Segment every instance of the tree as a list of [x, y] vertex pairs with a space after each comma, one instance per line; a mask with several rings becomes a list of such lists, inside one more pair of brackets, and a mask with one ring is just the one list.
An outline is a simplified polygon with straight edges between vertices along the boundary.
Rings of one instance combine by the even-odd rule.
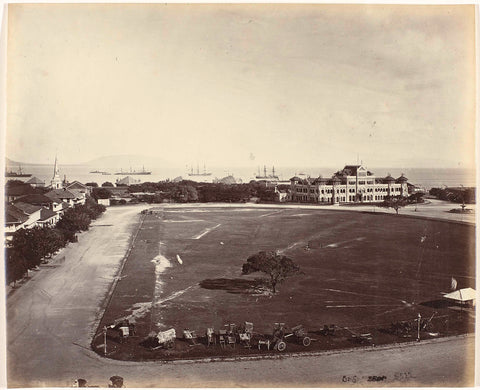
[[37, 227], [29, 229], [22, 229], [18, 230], [13, 234], [11, 243], [10, 244], [12, 248], [16, 251], [16, 256], [23, 258], [28, 269], [32, 269], [39, 265], [44, 254], [44, 251], [42, 241], [40, 237], [42, 235], [41, 228]]
[[290, 276], [300, 273], [300, 267], [294, 263], [292, 259], [278, 253], [271, 251], [261, 251], [256, 254], [249, 257], [242, 267], [242, 274], [247, 275], [256, 272], [262, 272], [266, 274], [270, 277], [269, 283], [273, 293], [276, 293], [276, 286]]
[[114, 187], [114, 185], [110, 182], [106, 181], [108, 182], [104, 182], [102, 185], [102, 187]]
[[178, 185], [173, 188], [171, 192], [171, 196], [175, 201], [180, 202], [193, 202], [198, 201], [198, 196], [197, 191], [194, 186], [190, 185]]
[[44, 227], [34, 227], [29, 229], [20, 229], [14, 233], [10, 246], [15, 257], [23, 259], [27, 268], [32, 269], [39, 265], [43, 259], [50, 256], [65, 245], [66, 241], [64, 236], [61, 231], [54, 228]]
[[69, 241], [73, 241], [74, 237], [74, 233], [80, 231], [84, 231], [88, 230], [91, 219], [88, 215], [84, 212], [75, 208], [72, 208], [67, 210], [57, 224], [57, 228], [63, 231], [66, 237]]
[[424, 203], [424, 199], [423, 198], [424, 194], [420, 192], [419, 192], [411, 194], [408, 198], [408, 201], [411, 203]]
[[22, 279], [28, 269], [26, 261], [22, 254], [16, 249], [11, 247], [7, 247], [5, 255], [6, 259], [6, 283], [7, 285], [13, 282], [15, 287], [16, 281]]
[[400, 208], [404, 207], [406, 204], [406, 198], [399, 196], [396, 197], [392, 196], [386, 196], [382, 204], [381, 203], [381, 207], [389, 208], [393, 208], [396, 212], [397, 215], [398, 213]]
[[112, 192], [106, 188], [95, 188], [92, 195], [96, 200], [101, 199], [108, 199], [112, 196]]

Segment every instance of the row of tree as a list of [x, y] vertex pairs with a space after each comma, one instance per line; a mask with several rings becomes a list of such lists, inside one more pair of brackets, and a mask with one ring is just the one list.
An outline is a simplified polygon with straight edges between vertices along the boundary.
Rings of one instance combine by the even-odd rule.
[[50, 257], [69, 242], [74, 242], [76, 239], [76, 233], [83, 231], [88, 230], [91, 221], [97, 218], [105, 211], [105, 207], [96, 203], [96, 202], [88, 196], [85, 205], [78, 205], [67, 210], [56, 225], [55, 227], [35, 227], [28, 229], [20, 229], [14, 233], [12, 239], [6, 248], [6, 284], [14, 283], [23, 278], [26, 272], [37, 267], [44, 261]]
[[429, 194], [441, 200], [444, 200], [456, 203], [462, 203], [471, 204], [475, 203], [475, 187], [448, 187], [444, 188], [430, 188]]
[[[141, 200], [150, 203], [161, 203], [166, 201], [182, 203], [187, 202], [246, 202], [253, 198], [257, 198], [262, 201], [267, 202], [271, 202], [275, 201], [276, 195], [273, 187], [267, 187], [265, 183], [253, 182], [241, 184], [205, 183], [199, 183], [191, 181], [171, 182], [173, 181], [162, 181], [157, 183], [147, 182], [128, 186], [129, 193], [145, 193], [139, 197]], [[103, 186], [93, 188], [93, 196], [98, 199], [104, 199], [108, 198], [113, 194], [108, 188], [108, 186]]]

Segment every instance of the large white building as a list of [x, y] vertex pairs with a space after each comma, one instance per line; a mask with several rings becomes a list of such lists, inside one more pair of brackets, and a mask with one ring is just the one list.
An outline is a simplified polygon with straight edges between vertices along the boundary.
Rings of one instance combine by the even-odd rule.
[[298, 202], [331, 204], [338, 203], [369, 203], [380, 202], [384, 200], [386, 196], [408, 196], [407, 178], [402, 175], [396, 179], [389, 175], [385, 177], [376, 177], [362, 165], [346, 165], [342, 170], [337, 172], [330, 178], [302, 178], [295, 176], [290, 179], [291, 201]]

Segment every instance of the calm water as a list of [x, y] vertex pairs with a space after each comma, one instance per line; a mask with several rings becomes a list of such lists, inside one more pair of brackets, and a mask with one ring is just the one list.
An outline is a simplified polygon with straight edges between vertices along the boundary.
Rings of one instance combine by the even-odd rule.
[[[438, 169], [434, 168], [372, 168], [368, 168], [378, 177], [385, 176], [390, 173], [394, 177], [398, 177], [403, 173], [410, 183], [421, 185], [427, 188], [446, 186], [476, 186], [475, 169], [447, 168]], [[85, 165], [60, 165], [60, 174], [63, 179], [65, 174], [69, 181], [77, 180], [83, 183], [94, 182], [101, 184], [108, 181], [114, 183], [128, 174], [114, 175], [115, 170], [108, 170], [111, 174], [105, 175], [88, 172], [98, 169]], [[152, 171], [152, 175], [144, 175], [132, 176], [142, 181], [156, 182], [167, 179], [173, 179], [179, 176], [187, 180], [189, 178], [185, 169], [163, 166], [165, 167], [148, 167], [144, 168]], [[287, 180], [296, 174], [304, 173], [313, 177], [323, 176], [330, 177], [338, 168], [314, 167], [277, 167], [276, 174], [283, 180]], [[258, 172], [257, 168], [248, 167], [232, 169], [213, 167], [209, 169], [212, 178], [221, 178], [230, 174], [244, 182], [250, 181]], [[53, 175], [53, 166], [43, 165], [26, 165], [22, 167], [24, 172], [29, 173], [49, 183]], [[16, 166], [12, 166], [8, 169], [17, 170]], [[272, 173], [268, 169], [267, 174]]]

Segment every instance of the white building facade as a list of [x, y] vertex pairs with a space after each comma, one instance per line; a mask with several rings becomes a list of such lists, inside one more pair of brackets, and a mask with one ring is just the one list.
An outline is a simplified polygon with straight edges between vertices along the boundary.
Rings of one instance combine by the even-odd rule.
[[396, 197], [398, 196], [407, 197], [408, 193], [407, 178], [402, 175], [396, 179], [389, 175], [386, 177], [376, 177], [362, 165], [346, 165], [342, 170], [335, 173], [332, 178], [301, 178], [297, 176], [290, 179], [290, 185], [291, 201], [298, 202], [327, 204], [346, 203], [369, 203], [382, 202], [387, 196]]

